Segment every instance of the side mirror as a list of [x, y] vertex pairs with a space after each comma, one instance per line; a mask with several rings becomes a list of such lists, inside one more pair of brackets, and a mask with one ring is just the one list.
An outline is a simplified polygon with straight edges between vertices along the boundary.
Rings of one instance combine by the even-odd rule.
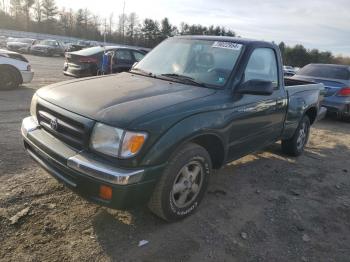
[[133, 69], [138, 63], [139, 62], [135, 62], [132, 66]]
[[251, 79], [253, 80], [249, 80], [240, 85], [236, 91], [236, 93], [243, 94], [259, 95], [263, 95], [268, 96], [272, 94], [274, 90], [273, 83], [270, 81], [255, 79]]

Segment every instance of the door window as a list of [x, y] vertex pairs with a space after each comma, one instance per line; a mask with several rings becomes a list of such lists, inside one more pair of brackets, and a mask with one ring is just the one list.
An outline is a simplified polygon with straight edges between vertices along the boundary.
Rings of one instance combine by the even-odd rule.
[[136, 62], [137, 61], [138, 62], [142, 60], [145, 55], [145, 54], [135, 51], [133, 51], [133, 54]]
[[127, 63], [132, 63], [132, 58], [131, 54], [129, 50], [117, 50], [115, 54], [115, 60], [116, 58], [118, 64], [118, 62]]
[[257, 48], [252, 53], [246, 68], [244, 78], [244, 82], [255, 79], [256, 80], [261, 80], [272, 81], [274, 88], [278, 88], [278, 72], [276, 56], [274, 50], [270, 48]]

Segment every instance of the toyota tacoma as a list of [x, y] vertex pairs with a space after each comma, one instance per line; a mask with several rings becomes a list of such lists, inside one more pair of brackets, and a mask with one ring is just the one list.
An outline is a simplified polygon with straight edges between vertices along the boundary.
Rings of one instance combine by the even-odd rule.
[[146, 203], [151, 211], [167, 221], [177, 221], [195, 212], [205, 193], [212, 170], [267, 146], [280, 140], [283, 152], [293, 156], [301, 155], [309, 138], [310, 126], [326, 112], [321, 106], [323, 85], [310, 82], [283, 78], [283, 66], [280, 51], [274, 43], [227, 37], [192, 36], [180, 36], [165, 40], [147, 55], [128, 72], [59, 83], [39, 89], [33, 97], [30, 110], [32, 115], [24, 119], [22, 125], [22, 134], [27, 152], [45, 169], [57, 179], [84, 197], [98, 204], [117, 209], [125, 209]]

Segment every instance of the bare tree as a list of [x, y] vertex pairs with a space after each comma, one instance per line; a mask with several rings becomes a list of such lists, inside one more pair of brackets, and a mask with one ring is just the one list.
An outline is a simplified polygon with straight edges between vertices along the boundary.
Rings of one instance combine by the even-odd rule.
[[35, 2], [34, 0], [23, 0], [23, 4], [22, 8], [25, 16], [26, 24], [26, 26], [25, 24], [27, 30], [29, 30], [30, 26], [30, 11]]
[[127, 18], [127, 21], [126, 34], [129, 39], [130, 44], [131, 43], [134, 43], [135, 29], [138, 23], [138, 18], [135, 12], [132, 13], [131, 12]]
[[17, 22], [21, 16], [22, 13], [22, 9], [21, 0], [11, 0], [10, 3], [10, 8], [12, 16], [14, 17]]
[[57, 7], [54, 0], [42, 0], [41, 4], [42, 8], [42, 15], [45, 20], [50, 21], [54, 20], [54, 19], [58, 12], [57, 9]]
[[35, 21], [39, 23], [37, 24], [40, 24], [42, 20], [42, 11], [41, 2], [40, 0], [36, 0], [34, 6], [34, 13]]
[[113, 24], [114, 22], [113, 23], [114, 15], [112, 12], [109, 17], [109, 32], [108, 33], [111, 37], [112, 33]]
[[3, 12], [7, 12], [7, 7], [5, 1], [6, 0], [2, 0], [0, 3], [0, 8]]

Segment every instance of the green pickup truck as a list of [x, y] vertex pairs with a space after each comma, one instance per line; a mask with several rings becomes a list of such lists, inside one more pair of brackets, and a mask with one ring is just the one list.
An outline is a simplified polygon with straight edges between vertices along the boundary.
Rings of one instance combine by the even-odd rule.
[[45, 169], [57, 179], [82, 196], [96, 203], [113, 208], [124, 209], [147, 203], [152, 212], [168, 221], [179, 220], [193, 213], [198, 207], [205, 193], [212, 170], [217, 169], [230, 162], [280, 140], [284, 152], [293, 156], [301, 155], [308, 140], [310, 127], [319, 118], [325, 114], [325, 109], [320, 107], [324, 85], [284, 78], [281, 57], [278, 47], [272, 43], [228, 37], [190, 36], [180, 36], [165, 40], [128, 72], [54, 84], [40, 89], [33, 97], [30, 110], [32, 115], [24, 119], [22, 125], [22, 134], [27, 152]]

